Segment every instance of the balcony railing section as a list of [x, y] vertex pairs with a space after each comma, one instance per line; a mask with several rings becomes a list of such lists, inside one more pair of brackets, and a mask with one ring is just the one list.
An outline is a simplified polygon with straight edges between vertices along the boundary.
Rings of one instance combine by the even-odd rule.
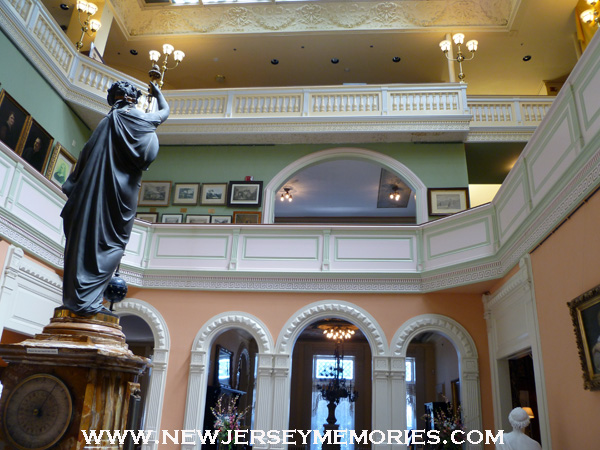
[[[331, 142], [331, 134], [348, 132], [338, 125], [343, 122], [360, 122], [361, 137], [367, 140], [370, 122], [376, 125], [378, 131], [388, 131], [389, 139], [400, 141], [413, 139], [415, 131], [420, 138], [429, 131], [439, 140], [470, 140], [472, 134], [483, 140], [502, 140], [506, 130], [521, 140], [527, 140], [547, 113], [553, 97], [467, 97], [467, 85], [462, 83], [442, 83], [415, 85], [356, 85], [285, 88], [176, 91], [164, 91], [172, 111], [170, 122], [160, 129], [163, 134], [186, 133], [177, 127], [182, 124], [193, 127], [202, 126], [208, 135], [217, 136], [220, 131], [204, 119], [220, 119], [216, 123], [235, 129], [237, 124], [249, 120], [263, 122], [263, 129], [246, 131], [249, 143], [257, 134], [284, 132], [278, 124], [294, 121], [298, 134], [332, 130], [322, 138]], [[114, 81], [126, 79], [145, 91], [146, 83], [127, 76], [77, 52], [75, 47], [68, 39], [39, 0], [8, 0], [0, 3], [0, 11], [14, 28], [6, 31], [32, 37], [15, 41], [26, 55], [30, 54], [35, 64], [46, 64], [40, 72], [49, 77], [50, 83], [73, 91], [64, 94], [75, 110], [80, 109], [92, 128], [106, 112], [106, 90]], [[315, 123], [321, 124], [320, 128], [310, 127]], [[241, 140], [240, 133], [233, 133]]]
[[538, 126], [547, 113], [553, 101], [553, 97], [525, 97], [503, 98], [484, 98], [470, 97], [468, 100], [468, 106], [473, 116], [471, 123], [472, 126], [514, 127], [519, 126]]

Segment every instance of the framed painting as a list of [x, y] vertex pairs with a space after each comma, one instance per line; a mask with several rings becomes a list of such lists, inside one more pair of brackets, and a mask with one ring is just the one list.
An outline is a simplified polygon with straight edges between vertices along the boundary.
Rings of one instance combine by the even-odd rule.
[[260, 207], [262, 199], [262, 181], [230, 181], [228, 191], [228, 206], [255, 206]]
[[136, 214], [136, 218], [150, 223], [154, 223], [158, 222], [158, 213], [154, 212], [139, 212]]
[[576, 341], [583, 373], [584, 384], [584, 388], [590, 390], [600, 390], [600, 285], [599, 285], [579, 296], [568, 303], [574, 328]]
[[138, 206], [168, 206], [170, 197], [171, 183], [170, 181], [142, 181], [138, 201]]
[[172, 224], [178, 224], [183, 222], [183, 214], [162, 214], [161, 217], [161, 223]]
[[49, 133], [44, 130], [38, 122], [30, 118], [25, 132], [25, 136], [19, 144], [17, 153], [28, 163], [39, 172], [43, 173], [50, 155], [54, 140]]
[[243, 211], [234, 211], [233, 216], [233, 223], [240, 224], [257, 224], [261, 223], [261, 212]]
[[232, 223], [232, 216], [230, 215], [215, 215], [211, 216], [211, 223], [216, 224], [225, 224]]
[[430, 188], [428, 191], [428, 211], [430, 216], [445, 216], [469, 209], [469, 203], [468, 188], [447, 188], [443, 189], [437, 188]]
[[209, 215], [201, 215], [187, 214], [186, 217], [185, 223], [198, 224], [205, 224], [210, 223], [210, 220], [211, 216]]
[[176, 183], [173, 190], [174, 192], [172, 205], [196, 205], [198, 202], [198, 196], [200, 184], [198, 183]]
[[201, 198], [200, 203], [203, 205], [225, 205], [227, 201], [227, 183], [203, 183], [201, 191]]
[[19, 105], [4, 89], [0, 93], [0, 140], [12, 150], [17, 151], [20, 142], [25, 132], [26, 126], [28, 124], [30, 117], [26, 110]]
[[76, 158], [69, 153], [60, 143], [57, 143], [46, 170], [46, 177], [51, 181], [58, 186], [62, 186], [75, 167], [76, 162]]

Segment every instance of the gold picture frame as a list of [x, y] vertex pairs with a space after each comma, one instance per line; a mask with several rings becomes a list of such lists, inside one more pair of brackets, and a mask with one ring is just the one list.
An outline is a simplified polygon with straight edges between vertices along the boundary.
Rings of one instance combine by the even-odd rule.
[[590, 390], [600, 390], [600, 284], [579, 296], [568, 303], [575, 333], [576, 341], [583, 373], [584, 384], [584, 388]]

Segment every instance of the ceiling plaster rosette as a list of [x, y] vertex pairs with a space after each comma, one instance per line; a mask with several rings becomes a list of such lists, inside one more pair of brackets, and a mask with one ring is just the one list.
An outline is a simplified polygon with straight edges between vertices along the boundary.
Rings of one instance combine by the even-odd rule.
[[131, 37], [180, 34], [229, 34], [285, 32], [338, 31], [348, 30], [377, 31], [420, 30], [466, 28], [491, 28], [507, 29], [521, 0], [408, 0], [351, 2], [325, 1], [306, 3], [287, 2], [252, 4], [173, 6], [148, 6], [141, 0], [111, 0], [118, 20], [125, 33]]

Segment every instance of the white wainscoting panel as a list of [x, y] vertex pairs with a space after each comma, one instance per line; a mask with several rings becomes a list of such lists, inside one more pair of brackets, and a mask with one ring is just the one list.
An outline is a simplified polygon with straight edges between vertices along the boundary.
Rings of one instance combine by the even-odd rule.
[[500, 240], [504, 242], [523, 222], [527, 218], [529, 211], [529, 200], [523, 174], [523, 168], [519, 167], [518, 171], [515, 172], [516, 176], [511, 177], [511, 183], [507, 184], [502, 196], [500, 196], [496, 207]]
[[[545, 133], [541, 135], [536, 132], [536, 138], [542, 140], [541, 145], [530, 146], [531, 150], [527, 156], [528, 168], [532, 199], [534, 207], [550, 191], [577, 157], [580, 151], [577, 126], [574, 121], [575, 109], [571, 95], [567, 98], [563, 97], [561, 104], [554, 105], [555, 109], [562, 107], [560, 114], [552, 116], [550, 120], [544, 124]], [[564, 102], [568, 102], [568, 106], [562, 104]]]
[[227, 268], [231, 244], [231, 236], [226, 234], [206, 234], [202, 235], [196, 234], [162, 234], [156, 231], [153, 235], [153, 249], [152, 256], [149, 261], [148, 267], [152, 269], [173, 269], [177, 268], [187, 270], [214, 270], [219, 269], [223, 270]]
[[441, 228], [434, 227], [426, 228], [424, 235], [424, 240], [427, 269], [432, 269], [450, 264], [482, 257], [486, 255], [492, 255], [493, 251], [491, 227], [491, 218], [490, 215], [467, 221], [456, 216], [455, 225], [446, 224]]
[[393, 236], [378, 237], [374, 236], [333, 236], [331, 242], [333, 258], [331, 264], [331, 271], [359, 271], [367, 269], [371, 271], [394, 272], [398, 271], [407, 272], [416, 272], [416, 241], [414, 236], [401, 237]]
[[41, 189], [38, 181], [28, 173], [21, 172], [16, 187], [14, 202], [12, 208], [12, 212], [17, 215], [29, 225], [56, 243], [62, 243], [63, 238], [62, 219], [60, 215], [65, 201], [51, 190]]
[[144, 252], [149, 232], [152, 228], [144, 225], [134, 224], [130, 239], [126, 247], [122, 262], [126, 264], [142, 267], [143, 265]]
[[580, 123], [584, 141], [587, 144], [597, 135], [600, 128], [600, 89], [597, 88], [600, 86], [600, 59], [596, 59], [592, 68], [582, 72], [581, 67], [577, 67], [574, 71], [576, 74], [573, 81], [569, 84], [573, 86], [575, 98], [579, 112]]
[[14, 163], [7, 155], [10, 150], [1, 143], [0, 145], [4, 151], [0, 152], [0, 205], [6, 208], [6, 202], [9, 195], [10, 190], [15, 170]]
[[62, 305], [62, 280], [57, 274], [41, 265], [26, 258], [22, 249], [11, 245], [8, 250], [0, 282], [0, 335], [4, 328], [28, 335], [33, 335], [41, 332], [43, 327], [48, 324], [55, 308]]
[[240, 237], [240, 252], [238, 260], [238, 270], [261, 270], [268, 269], [281, 272], [282, 264], [294, 270], [307, 271], [321, 270], [322, 237], [317, 235], [309, 236], [299, 236], [295, 235], [283, 236], [265, 236], [248, 235]]

